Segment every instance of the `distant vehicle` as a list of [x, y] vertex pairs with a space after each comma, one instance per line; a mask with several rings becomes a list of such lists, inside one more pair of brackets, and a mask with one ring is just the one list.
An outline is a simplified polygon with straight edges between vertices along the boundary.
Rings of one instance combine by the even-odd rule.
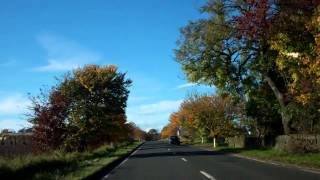
[[180, 141], [178, 136], [171, 136], [168, 138], [169, 144], [173, 144], [180, 145]]

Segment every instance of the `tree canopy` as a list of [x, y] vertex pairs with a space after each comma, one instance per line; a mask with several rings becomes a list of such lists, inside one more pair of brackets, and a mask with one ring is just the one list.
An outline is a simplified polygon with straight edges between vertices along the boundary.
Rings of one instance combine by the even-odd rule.
[[105, 143], [116, 142], [128, 138], [130, 130], [134, 131], [138, 128], [132, 124], [131, 128], [126, 122], [125, 108], [129, 93], [128, 89], [131, 84], [131, 80], [125, 78], [125, 74], [118, 72], [117, 67], [113, 66], [106, 66], [88, 65], [84, 67], [76, 69], [71, 73], [66, 74], [59, 84], [52, 88], [46, 96], [44, 92], [41, 96], [32, 98], [33, 102], [32, 108], [34, 113], [30, 120], [34, 127], [34, 138], [38, 149], [43, 150], [63, 148], [69, 151], [82, 151], [88, 148], [93, 148], [101, 145]]
[[182, 103], [178, 112], [175, 112], [171, 114], [168, 124], [162, 129], [161, 136], [165, 138], [171, 135], [177, 135], [177, 131], [178, 129], [182, 132], [181, 135], [191, 139], [199, 138], [206, 139], [206, 138], [225, 137], [236, 135], [243, 131], [241, 125], [244, 113], [244, 107], [241, 102], [236, 101], [231, 96], [209, 95], [203, 94], [193, 93], [186, 98]]
[[277, 101], [284, 133], [302, 132], [315, 133], [320, 123], [312, 114], [319, 116], [319, 95], [319, 61], [318, 57], [319, 27], [319, 13], [318, 8], [320, 1], [280, 0], [276, 1], [272, 0], [209, 0], [207, 4], [200, 10], [208, 16], [189, 24], [181, 29], [181, 37], [178, 41], [178, 47], [175, 51], [177, 60], [181, 65], [189, 81], [216, 86], [220, 90], [247, 100], [248, 94], [259, 86], [263, 86], [267, 83]]

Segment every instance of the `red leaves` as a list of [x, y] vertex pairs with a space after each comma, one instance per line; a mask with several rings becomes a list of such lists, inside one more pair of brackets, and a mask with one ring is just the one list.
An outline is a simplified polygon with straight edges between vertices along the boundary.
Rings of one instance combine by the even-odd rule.
[[88, 148], [94, 148], [106, 143], [120, 142], [128, 139], [129, 128], [126, 125], [125, 109], [131, 81], [125, 78], [125, 74], [117, 72], [116, 66], [106, 66], [88, 65], [81, 69], [78, 69], [64, 79], [61, 83], [54, 87], [47, 95], [43, 93], [39, 97], [33, 98], [33, 104], [32, 108], [33, 112], [30, 122], [34, 125], [34, 146], [36, 151], [40, 152], [62, 148], [68, 151], [82, 151]]
[[42, 103], [40, 98], [33, 98], [33, 113], [34, 111], [33, 117], [31, 121], [34, 125], [33, 137], [34, 141], [34, 150], [37, 152], [41, 152], [49, 150], [55, 149], [60, 146], [63, 141], [65, 128], [64, 122], [66, 118], [67, 114], [67, 108], [68, 104], [65, 97], [59, 90], [53, 89], [50, 94], [48, 103]]
[[236, 23], [237, 28], [238, 36], [249, 40], [254, 40], [258, 38], [267, 34], [267, 30], [269, 29], [268, 18], [268, 12], [270, 8], [270, 6], [268, 2], [268, 0], [249, 0], [241, 5], [242, 9], [242, 14], [239, 16], [237, 16], [233, 19]]

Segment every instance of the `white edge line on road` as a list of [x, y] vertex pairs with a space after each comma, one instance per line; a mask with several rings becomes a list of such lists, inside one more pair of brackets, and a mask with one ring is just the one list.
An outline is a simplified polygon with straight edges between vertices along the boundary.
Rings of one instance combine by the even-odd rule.
[[138, 150], [139, 152], [140, 149], [141, 148], [137, 149], [136, 149], [129, 157], [136, 154]]
[[113, 169], [106, 175], [101, 179], [107, 179], [108, 178], [111, 173], [112, 175], [112, 171], [113, 172], [117, 169], [127, 161], [128, 161], [129, 158], [135, 154], [137, 154], [135, 153], [141, 149], [141, 146], [137, 149], [124, 160], [118, 165]]
[[[254, 161], [266, 164], [269, 164], [282, 167], [296, 169], [302, 171], [316, 174], [320, 174], [320, 171], [316, 169], [315, 170], [311, 168], [297, 166], [295, 165], [284, 164], [280, 162], [279, 163], [275, 162], [268, 161], [256, 159], [257, 158], [252, 158], [244, 156], [243, 156], [236, 154], [227, 154], [230, 156], [236, 157], [240, 158]], [[214, 150], [198, 147], [192, 147], [194, 148], [203, 150], [208, 151], [212, 151]]]
[[181, 160], [185, 161], [186, 162], [188, 161], [184, 158], [181, 158]]
[[320, 174], [320, 171], [315, 170], [307, 168], [301, 167], [294, 165], [285, 164], [273, 162], [269, 161], [261, 160], [255, 158], [247, 157], [236, 154], [232, 154], [230, 155], [236, 157], [249, 160], [258, 162], [266, 164], [269, 164], [282, 167], [287, 168], [295, 169], [306, 172], [316, 174]]
[[216, 180], [214, 177], [204, 171], [201, 171], [199, 172], [207, 178], [211, 180]]

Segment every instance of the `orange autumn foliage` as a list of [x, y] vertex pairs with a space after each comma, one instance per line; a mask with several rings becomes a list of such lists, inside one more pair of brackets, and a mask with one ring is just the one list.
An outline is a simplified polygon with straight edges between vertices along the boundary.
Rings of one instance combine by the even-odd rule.
[[180, 114], [179, 112], [175, 112], [171, 114], [169, 118], [169, 123], [162, 129], [161, 134], [161, 138], [163, 139], [167, 138], [172, 135], [176, 135], [177, 133], [177, 131], [180, 125], [180, 120], [179, 118]]

